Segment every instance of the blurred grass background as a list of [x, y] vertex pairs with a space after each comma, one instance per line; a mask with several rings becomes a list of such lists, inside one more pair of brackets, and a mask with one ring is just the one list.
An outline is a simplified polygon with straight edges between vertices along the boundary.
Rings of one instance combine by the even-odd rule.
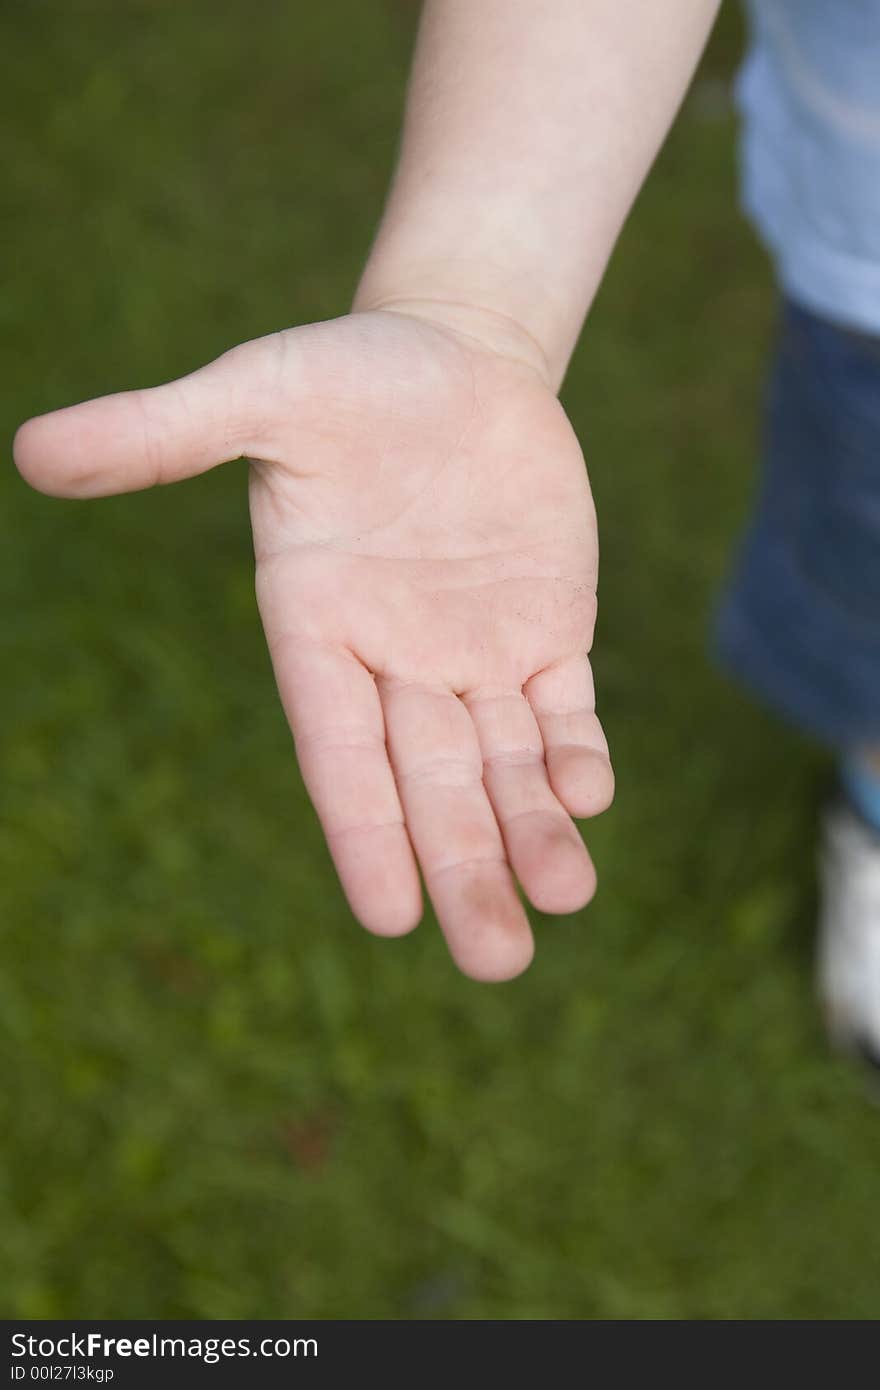
[[[46, 500], [2, 470], [3, 662], [0, 781], [3, 1313], [35, 1317], [837, 1318], [877, 1315], [877, 1119], [856, 1076], [827, 1054], [810, 988], [813, 817], [823, 761], [723, 683], [705, 660], [706, 619], [752, 487], [755, 423], [774, 303], [767, 266], [735, 211], [734, 132], [728, 84], [742, 45], [738, 10], [728, 6], [681, 117], [623, 238], [563, 393], [586, 450], [602, 521], [603, 563], [596, 677], [620, 781], [615, 808], [587, 831], [602, 877], [596, 904], [570, 919], [538, 919], [538, 960], [524, 979], [492, 989], [457, 976], [430, 921], [403, 942], [374, 941], [351, 921], [296, 771], [255, 613], [243, 463], [171, 490], [88, 504]], [[378, 214], [391, 163], [416, 6], [406, 0], [228, 1], [1, 0], [0, 425], [7, 442], [22, 417], [78, 398], [178, 375], [244, 338], [345, 310]]]

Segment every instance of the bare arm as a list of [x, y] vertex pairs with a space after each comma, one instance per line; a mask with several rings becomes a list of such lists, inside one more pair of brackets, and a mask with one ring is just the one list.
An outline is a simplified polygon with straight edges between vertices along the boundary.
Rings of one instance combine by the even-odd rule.
[[32, 485], [59, 496], [88, 497], [172, 482], [244, 455], [252, 461], [250, 499], [261, 616], [303, 775], [353, 912], [371, 931], [392, 936], [414, 928], [422, 913], [421, 875], [456, 962], [476, 979], [507, 979], [527, 966], [534, 944], [515, 883], [542, 912], [572, 913], [590, 900], [594, 870], [573, 819], [601, 812], [612, 798], [613, 778], [588, 664], [596, 607], [597, 547], [594, 511], [582, 454], [555, 392], [622, 222], [675, 110], [717, 6], [708, 0], [428, 0], [417, 51], [400, 163], [386, 212], [351, 314], [245, 343], [177, 382], [79, 404], [26, 422], [15, 439], [16, 462]]
[[483, 315], [481, 330], [505, 349], [512, 341], [558, 385], [621, 227], [675, 113], [720, 4], [716, 0], [426, 0], [415, 56], [399, 164], [382, 223], [357, 294], [356, 306], [408, 306], [463, 326]]

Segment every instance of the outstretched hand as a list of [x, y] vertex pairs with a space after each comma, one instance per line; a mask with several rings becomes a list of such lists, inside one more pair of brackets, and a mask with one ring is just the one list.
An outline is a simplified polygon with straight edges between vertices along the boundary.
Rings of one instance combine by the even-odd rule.
[[594, 624], [597, 554], [594, 512], [582, 455], [560, 403], [533, 366], [488, 349], [468, 335], [406, 313], [379, 309], [290, 330], [244, 344], [178, 382], [87, 402], [28, 421], [15, 437], [15, 463], [32, 486], [55, 495], [86, 498], [177, 481], [243, 455], [251, 461], [250, 497], [260, 613], [303, 776], [353, 912], [369, 930], [392, 937], [414, 928], [423, 913], [417, 861], [453, 957], [466, 975], [485, 980], [510, 978], [528, 966], [534, 945], [514, 876], [537, 909], [560, 914], [581, 908], [594, 893], [595, 872], [571, 816], [589, 816], [607, 807], [614, 789], [606, 744], [596, 716], [588, 658]]

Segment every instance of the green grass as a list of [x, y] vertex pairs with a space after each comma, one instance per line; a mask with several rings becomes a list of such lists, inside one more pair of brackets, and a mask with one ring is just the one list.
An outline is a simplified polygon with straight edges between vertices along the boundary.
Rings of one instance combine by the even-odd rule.
[[[538, 959], [527, 976], [503, 988], [474, 985], [455, 974], [431, 921], [402, 942], [374, 941], [351, 921], [296, 771], [256, 618], [242, 463], [174, 489], [88, 505], [30, 494], [9, 464], [2, 474], [3, 667], [0, 832], [3, 1312], [36, 1317], [870, 1317], [876, 1315], [877, 1118], [856, 1077], [827, 1054], [811, 993], [812, 819], [823, 760], [728, 687], [705, 660], [705, 624], [752, 486], [755, 421], [772, 309], [769, 271], [735, 210], [734, 119], [717, 92], [740, 46], [736, 12], [730, 13], [619, 248], [564, 393], [587, 452], [602, 522], [603, 564], [596, 672], [620, 782], [615, 808], [587, 832], [602, 876], [596, 905], [568, 920], [538, 919]], [[170, 378], [243, 338], [345, 309], [372, 230], [391, 163], [414, 10], [409, 3], [207, 3], [5, 0], [0, 9], [5, 75], [0, 101], [1, 427], [6, 441], [24, 415], [99, 392]]]

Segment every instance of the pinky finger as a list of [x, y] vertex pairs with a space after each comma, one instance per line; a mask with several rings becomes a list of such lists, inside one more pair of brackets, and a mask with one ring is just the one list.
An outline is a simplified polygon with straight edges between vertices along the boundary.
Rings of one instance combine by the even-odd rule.
[[555, 663], [534, 675], [524, 686], [524, 692], [534, 712], [542, 735], [549, 780], [556, 795], [572, 816], [588, 818], [608, 808], [613, 798], [614, 782], [607, 742], [595, 711], [595, 697], [591, 668], [586, 655], [577, 655]]

